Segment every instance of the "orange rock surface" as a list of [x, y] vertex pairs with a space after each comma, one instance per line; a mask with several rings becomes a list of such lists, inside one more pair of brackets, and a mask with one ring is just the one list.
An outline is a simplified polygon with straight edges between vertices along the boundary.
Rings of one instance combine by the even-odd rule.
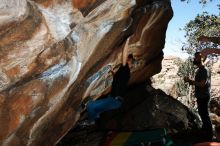
[[[89, 93], [94, 99], [108, 92], [111, 85], [112, 76], [108, 72], [110, 67], [116, 69], [121, 62], [122, 44], [126, 41], [127, 35], [133, 34], [129, 47], [129, 53], [133, 53], [137, 61], [131, 75], [130, 84], [142, 81], [161, 71], [161, 61], [163, 58], [162, 50], [164, 46], [166, 29], [169, 21], [172, 17], [172, 9], [169, 1], [158, 1], [152, 2], [129, 0], [74, 0], [70, 1], [58, 0], [33, 0], [29, 1], [23, 0], [17, 0], [13, 2], [7, 1], [1, 2], [0, 19], [0, 132], [0, 145], [17, 146], [31, 145], [35, 146], [46, 145], [50, 146], [56, 144], [77, 121], [80, 115], [79, 106], [86, 93]], [[95, 82], [101, 82], [95, 86]]]

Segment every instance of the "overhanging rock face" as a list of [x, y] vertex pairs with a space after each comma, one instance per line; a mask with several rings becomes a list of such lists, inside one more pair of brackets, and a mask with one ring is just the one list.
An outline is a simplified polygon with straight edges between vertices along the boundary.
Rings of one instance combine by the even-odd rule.
[[79, 117], [79, 112], [78, 107], [86, 92], [95, 98], [105, 93], [109, 93], [112, 77], [108, 72], [110, 68], [116, 69], [121, 62], [122, 47], [128, 35], [133, 34], [129, 46], [128, 52], [133, 54], [137, 60], [132, 71], [131, 83], [139, 82], [159, 72], [161, 68], [161, 61], [163, 57], [162, 51], [165, 41], [165, 36], [167, 25], [172, 16], [172, 10], [168, 0], [136, 0], [60, 0], [2, 0], [0, 4], [0, 110], [0, 145], [17, 146], [31, 145], [35, 146], [46, 145], [54, 145], [75, 123]]

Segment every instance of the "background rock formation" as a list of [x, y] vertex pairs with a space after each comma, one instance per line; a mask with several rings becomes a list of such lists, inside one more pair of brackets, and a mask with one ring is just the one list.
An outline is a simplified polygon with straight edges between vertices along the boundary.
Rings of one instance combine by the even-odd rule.
[[[176, 95], [177, 88], [176, 90], [175, 82], [180, 79], [180, 77], [176, 75], [178, 71], [178, 65], [179, 63], [184, 61], [179, 58], [168, 56], [170, 57], [165, 57], [162, 62], [163, 67], [160, 73], [152, 77], [153, 79], [153, 86], [162, 90], [167, 94], [170, 95], [178, 100], [191, 109], [197, 110], [197, 106], [196, 103], [192, 104], [192, 101], [186, 97], [182, 97], [177, 94]], [[211, 73], [211, 100], [210, 105], [211, 119], [214, 126], [219, 125], [220, 121], [220, 87], [219, 89], [220, 83], [220, 77], [219, 79], [220, 73], [220, 61], [218, 56], [216, 59], [210, 67]], [[193, 97], [193, 100], [195, 103], [195, 99]]]
[[161, 68], [161, 61], [163, 57], [162, 51], [165, 41], [165, 34], [168, 23], [172, 16], [172, 10], [168, 0], [136, 0], [65, 0], [1, 0], [0, 5], [0, 95], [0, 145], [14, 145], [18, 146], [31, 145], [54, 145], [75, 123], [78, 120], [80, 112], [78, 108], [85, 92], [89, 93], [94, 98], [108, 92], [111, 84], [112, 76], [107, 72], [111, 68], [116, 69], [121, 62], [121, 54], [123, 45], [128, 35], [133, 34], [129, 47], [129, 53], [133, 53], [137, 60], [136, 65], [132, 73], [131, 83], [139, 82], [159, 72]]
[[[179, 96], [174, 92], [176, 91], [175, 82], [180, 78], [177, 74], [179, 68], [179, 64], [184, 62], [184, 60], [180, 58], [173, 56], [167, 56], [163, 59], [162, 64], [163, 67], [160, 73], [153, 76], [152, 78], [153, 82], [153, 86], [157, 89], [162, 89], [165, 93], [174, 97], [176, 98]], [[220, 81], [219, 77], [220, 71], [220, 61], [218, 56], [213, 62], [211, 66], [210, 65], [211, 75], [211, 95], [213, 98], [217, 98], [220, 97], [220, 88], [219, 90]]]
[[153, 87], [155, 87], [157, 89], [162, 89], [167, 95], [171, 95], [171, 96], [175, 97], [179, 96], [176, 94], [175, 84], [178, 79], [180, 79], [180, 77], [176, 74], [178, 73], [179, 65], [180, 63], [184, 63], [182, 62], [185, 61], [180, 58], [173, 56], [165, 56], [162, 62], [162, 69], [160, 73], [155, 75], [152, 77]]

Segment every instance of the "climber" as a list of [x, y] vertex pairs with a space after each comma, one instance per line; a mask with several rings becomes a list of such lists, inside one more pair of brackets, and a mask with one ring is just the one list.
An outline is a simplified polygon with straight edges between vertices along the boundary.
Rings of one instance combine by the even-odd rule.
[[212, 140], [213, 135], [212, 124], [209, 115], [209, 110], [208, 110], [210, 98], [210, 89], [211, 77], [210, 72], [207, 67], [204, 66], [203, 62], [205, 61], [203, 56], [202, 56], [201, 52], [196, 52], [195, 54], [193, 63], [198, 67], [198, 70], [196, 71], [195, 80], [192, 80], [188, 77], [184, 77], [184, 81], [188, 83], [190, 84], [188, 85], [194, 85], [195, 87], [195, 97], [197, 98], [197, 102], [198, 110], [200, 116], [203, 124], [202, 126], [202, 130], [205, 134], [204, 137], [208, 139], [206, 140]]
[[113, 74], [113, 80], [111, 88], [111, 93], [107, 97], [100, 99], [93, 101], [95, 100], [90, 100], [86, 106], [86, 110], [90, 121], [94, 121], [99, 118], [100, 114], [105, 111], [110, 111], [108, 110], [116, 109], [120, 107], [123, 101], [123, 96], [125, 95], [128, 83], [130, 76], [130, 70], [131, 70], [134, 59], [132, 54], [127, 55], [128, 53], [128, 45], [130, 38], [128, 38], [123, 49], [122, 58], [122, 63], [118, 70], [114, 74], [114, 71], [113, 70], [109, 71]]

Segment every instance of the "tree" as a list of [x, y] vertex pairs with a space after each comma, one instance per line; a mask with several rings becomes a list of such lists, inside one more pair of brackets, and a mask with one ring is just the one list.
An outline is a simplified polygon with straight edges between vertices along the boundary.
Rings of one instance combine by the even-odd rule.
[[[198, 1], [200, 4], [206, 5], [208, 2], [212, 2], [213, 0], [198, 0]], [[189, 3], [191, 0], [180, 0], [181, 2], [186, 2]], [[218, 8], [220, 10], [220, 4], [217, 5]], [[215, 1], [215, 0], [214, 0]]]
[[[204, 4], [205, 4], [209, 1], [211, 2], [212, 0], [199, 0], [199, 3]], [[190, 2], [190, 0], [180, 0], [183, 2]]]
[[196, 51], [200, 51], [206, 48], [213, 48], [218, 49], [218, 43], [214, 43], [210, 41], [199, 41], [199, 39], [201, 36], [205, 36], [218, 38], [220, 37], [220, 19], [218, 16], [214, 15], [210, 15], [206, 12], [205, 12], [201, 14], [198, 14], [194, 20], [192, 20], [188, 23], [186, 25], [183, 29], [186, 33], [185, 38], [186, 36], [187, 42], [184, 44], [183, 49], [183, 50], [190, 54], [194, 54]]
[[[214, 0], [198, 0], [199, 3], [205, 5], [209, 2], [212, 2]], [[189, 3], [191, 0], [180, 0], [180, 1]], [[217, 5], [217, 6], [220, 11], [220, 4]]]
[[181, 97], [186, 96], [188, 100], [188, 104], [190, 107], [194, 107], [194, 100], [193, 96], [194, 98], [193, 92], [194, 94], [193, 90], [194, 90], [191, 85], [190, 87], [189, 84], [185, 84], [183, 80], [183, 77], [187, 76], [190, 77], [194, 77], [195, 73], [195, 71], [194, 73], [195, 68], [192, 62], [192, 58], [190, 56], [187, 60], [182, 63], [179, 64], [179, 68], [177, 74], [180, 78], [180, 79], [175, 82], [175, 84], [178, 96]]

